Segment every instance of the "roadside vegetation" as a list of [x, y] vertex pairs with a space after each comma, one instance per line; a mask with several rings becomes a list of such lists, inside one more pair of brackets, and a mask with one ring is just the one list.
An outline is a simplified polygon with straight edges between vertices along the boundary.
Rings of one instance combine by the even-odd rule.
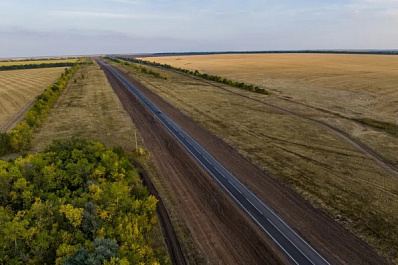
[[157, 255], [151, 245], [150, 233], [157, 221], [155, 213], [157, 200], [142, 185], [136, 170], [121, 151], [117, 153], [99, 143], [85, 140], [74, 139], [64, 142], [56, 142], [47, 148], [45, 152], [18, 158], [13, 162], [0, 162], [0, 263], [9, 264], [124, 264], [170, 264], [164, 257]]
[[[138, 161], [145, 169], [158, 190], [171, 216], [172, 222], [185, 255], [192, 264], [198, 264], [197, 260], [204, 259], [198, 253], [198, 249], [180, 212], [170, 200], [173, 196], [171, 191], [165, 192], [158, 172], [150, 154], [146, 150], [143, 142], [133, 123], [121, 104], [117, 96], [110, 85], [104, 73], [96, 63], [79, 68], [67, 89], [63, 90], [62, 94], [42, 125], [34, 132], [31, 149], [35, 152], [42, 152], [53, 140], [66, 140], [74, 138], [85, 138], [100, 142], [111, 148], [119, 147], [134, 155], [134, 161]], [[158, 223], [151, 233], [153, 248], [167, 256], [167, 251], [162, 234], [161, 228]]]
[[0, 155], [3, 155], [14, 152], [27, 151], [31, 146], [32, 135], [36, 127], [40, 126], [46, 117], [48, 112], [54, 104], [58, 97], [60, 92], [67, 84], [68, 79], [77, 71], [79, 65], [76, 65], [70, 69], [66, 68], [60, 78], [40, 95], [36, 99], [33, 105], [25, 115], [25, 120], [20, 123], [8, 133], [1, 133], [0, 140], [1, 138], [0, 147]]
[[36, 97], [44, 92], [52, 83], [56, 82], [60, 75], [64, 72], [65, 68], [61, 67], [62, 68], [46, 68], [9, 71], [0, 71], [0, 132], [6, 132], [15, 127], [23, 118], [24, 113], [29, 109]]
[[[276, 111], [256, 102], [203, 82], [166, 70], [161, 71], [170, 75], [170, 81], [166, 81], [136, 74], [133, 70], [129, 72], [136, 79], [191, 118], [238, 150], [241, 154], [294, 190], [316, 207], [321, 209], [336, 221], [362, 238], [382, 254], [394, 262], [398, 262], [398, 179], [385, 171], [372, 160], [335, 135], [318, 126]], [[244, 182], [261, 197], [266, 198], [261, 189], [261, 183], [252, 183], [249, 178]], [[247, 91], [240, 91], [243, 96], [264, 100], [268, 97], [251, 93]], [[234, 92], [239, 90], [232, 88], [228, 88]]]
[[242, 89], [251, 91], [257, 93], [268, 95], [270, 93], [267, 90], [254, 85], [248, 84], [241, 82], [236, 82], [219, 76], [206, 74], [205, 73], [201, 73], [197, 70], [193, 71], [186, 69], [176, 67], [166, 64], [162, 64], [154, 62], [149, 62], [149, 61], [132, 58], [124, 57], [117, 58], [121, 60], [129, 61], [140, 64], [148, 65], [157, 67], [161, 67], [172, 70], [181, 72], [195, 76], [201, 78], [211, 81], [217, 82]]
[[165, 75], [163, 75], [160, 73], [151, 69], [145, 67], [139, 64], [133, 63], [128, 62], [121, 59], [119, 59], [111, 57], [105, 57], [105, 59], [115, 63], [121, 63], [126, 66], [130, 66], [136, 69], [138, 73], [142, 73], [141, 72], [146, 74], [151, 75], [157, 78], [168, 79], [169, 79], [169, 76]]
[[58, 67], [71, 67], [75, 65], [77, 63], [71, 62], [59, 62], [57, 63], [51, 63], [31, 64], [25, 64], [9, 65], [5, 65], [1, 66], [0, 64], [0, 71], [14, 70], [27, 69], [47, 68]]

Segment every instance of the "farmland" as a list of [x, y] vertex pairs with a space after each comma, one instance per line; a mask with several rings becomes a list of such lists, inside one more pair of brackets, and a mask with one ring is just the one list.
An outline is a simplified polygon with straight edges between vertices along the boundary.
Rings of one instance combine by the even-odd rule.
[[[109, 85], [102, 71], [96, 65], [81, 68], [76, 74], [55, 105], [53, 109], [49, 114], [46, 120], [34, 136], [33, 143], [33, 151], [40, 151], [54, 140], [61, 140], [76, 137], [86, 138], [101, 142], [110, 147], [120, 146], [129, 151], [135, 150], [135, 129]], [[138, 148], [144, 147], [138, 135], [137, 140]]]
[[0, 73], [0, 132], [9, 130], [18, 123], [18, 119], [13, 119], [19, 116], [22, 117], [26, 109], [36, 96], [40, 94], [60, 76], [64, 71], [64, 67], [59, 68], [39, 69], [6, 71]]
[[[268, 172], [299, 194], [316, 207], [321, 209], [338, 222], [355, 233], [392, 260], [397, 261], [398, 254], [397, 245], [398, 232], [397, 228], [398, 204], [398, 180], [381, 168], [374, 161], [334, 134], [321, 127], [274, 110], [251, 100], [253, 98], [280, 105], [311, 117], [336, 122], [336, 114], [318, 110], [313, 106], [309, 107], [286, 101], [274, 90], [272, 96], [260, 95], [228, 87], [224, 90], [211, 84], [169, 71], [152, 68], [162, 74], [169, 76], [168, 80], [157, 78], [137, 72], [134, 67], [126, 67], [131, 75], [190, 117], [235, 148], [243, 155], [263, 170]], [[372, 128], [364, 127], [369, 136], [370, 142], [390, 158], [395, 159], [393, 146], [396, 139], [393, 135]], [[266, 201], [268, 195], [263, 192], [267, 187], [248, 176], [243, 181]], [[217, 72], [186, 65], [173, 65], [218, 75], [238, 80], [237, 76], [228, 76], [223, 72]], [[352, 120], [340, 117], [342, 128], [359, 127]], [[179, 57], [170, 57], [180, 64]], [[387, 139], [383, 146], [380, 139]], [[239, 96], [244, 94], [247, 98]], [[242, 81], [249, 83], [247, 79]]]
[[53, 60], [22, 60], [4, 61], [0, 61], [0, 66], [18, 65], [33, 64], [53, 63], [73, 63], [77, 62], [77, 59], [55, 59]]
[[198, 56], [160, 57], [149, 58], [150, 60], [192, 70], [198, 70], [202, 72], [228, 77], [235, 80], [248, 82], [271, 89], [275, 95], [288, 97], [313, 106], [351, 116], [363, 116], [375, 118], [385, 121], [394, 121], [398, 117], [393, 112], [397, 110], [398, 102], [398, 92], [395, 85], [398, 81], [398, 56], [362, 55], [320, 54], [256, 54], [254, 55], [220, 55]]

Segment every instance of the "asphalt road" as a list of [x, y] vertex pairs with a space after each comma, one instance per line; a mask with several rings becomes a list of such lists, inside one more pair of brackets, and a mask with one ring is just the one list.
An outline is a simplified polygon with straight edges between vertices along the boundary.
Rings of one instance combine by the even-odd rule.
[[133, 92], [136, 96], [170, 132], [191, 154], [214, 178], [229, 195], [278, 246], [284, 254], [286, 254], [294, 264], [329, 264], [325, 259], [291, 228], [271, 209], [259, 199], [244, 185], [238, 180], [215, 159], [203, 148], [157, 107], [151, 102], [137, 89], [133, 86], [114, 69], [110, 66], [98, 61], [105, 67]]

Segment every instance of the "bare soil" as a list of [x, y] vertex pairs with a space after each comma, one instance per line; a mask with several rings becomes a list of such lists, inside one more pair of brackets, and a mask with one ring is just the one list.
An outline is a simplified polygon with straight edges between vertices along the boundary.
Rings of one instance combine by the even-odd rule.
[[[186, 116], [161, 98], [126, 74], [123, 75], [127, 78], [170, 117], [175, 121], [228, 169], [277, 212], [301, 235], [320, 251], [332, 264], [383, 264], [387, 262], [377, 254], [364, 242], [352, 234], [320, 211], [311, 206], [299, 196], [247, 160], [233, 148]], [[221, 257], [225, 255], [234, 255], [229, 250], [237, 253], [236, 249], [230, 248], [220, 248], [216, 253], [209, 241], [214, 241], [217, 234], [221, 236], [220, 231], [228, 231], [223, 240], [224, 244], [228, 244], [227, 239], [236, 234], [240, 235], [240, 230], [232, 229], [226, 225], [237, 226], [226, 221], [232, 218], [237, 218], [237, 214], [223, 209], [233, 203], [217, 188], [208, 193], [209, 185], [215, 185], [214, 181], [205, 173], [199, 180], [197, 175], [201, 169], [196, 173], [188, 170], [196, 164], [180, 146], [172, 139], [168, 133], [161, 133], [164, 129], [159, 126], [155, 120], [145, 122], [143, 114], [141, 118], [134, 114], [138, 104], [134, 104], [134, 98], [126, 92], [122, 95], [117, 92], [128, 112], [136, 119], [141, 119], [136, 124], [149, 149], [153, 152], [157, 163], [164, 175], [176, 192], [175, 196], [180, 198], [181, 207], [188, 213], [197, 205], [203, 207], [216, 200], [218, 205], [223, 205], [221, 217], [227, 217], [222, 226], [217, 229], [219, 233], [204, 234], [204, 227], [198, 227], [197, 218], [192, 218], [192, 213], [187, 215], [187, 220], [193, 233], [211, 262], [218, 261], [232, 261]], [[260, 248], [253, 243], [253, 236], [247, 237], [247, 231], [241, 237], [241, 246], [235, 241], [233, 247], [242, 248], [255, 254]], [[201, 216], [206, 219], [220, 218], [220, 209], [215, 211], [205, 210], [207, 216]], [[239, 264], [253, 264], [253, 262], [248, 263], [237, 260]], [[236, 209], [240, 216], [242, 211]], [[146, 128], [150, 123], [153, 127]], [[184, 174], [180, 176], [182, 169]], [[249, 255], [253, 258], [257, 256]], [[179, 169], [180, 165], [184, 168]]]
[[275, 248], [274, 244], [268, 242], [265, 236], [227, 196], [220, 189], [207, 173], [196, 163], [184, 149], [150, 113], [136, 99], [123, 85], [105, 70], [109, 81], [120, 99], [125, 109], [135, 124], [147, 148], [153, 155], [161, 176], [165, 179], [173, 192], [177, 203], [184, 213], [188, 225], [196, 241], [207, 257], [211, 264], [282, 264], [287, 262]]

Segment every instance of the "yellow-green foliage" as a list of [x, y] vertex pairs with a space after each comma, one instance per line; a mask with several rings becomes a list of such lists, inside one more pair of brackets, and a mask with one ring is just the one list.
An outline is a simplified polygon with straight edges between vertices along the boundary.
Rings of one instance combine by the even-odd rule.
[[25, 115], [25, 120], [12, 129], [8, 136], [2, 135], [0, 138], [0, 156], [14, 151], [15, 152], [26, 150], [30, 147], [32, 135], [35, 128], [41, 125], [48, 113], [58, 97], [60, 92], [66, 85], [68, 80], [78, 69], [79, 65], [78, 64], [69, 69], [65, 69], [65, 73], [62, 74], [60, 78], [40, 95], [36, 99], [34, 104], [31, 108]]
[[124, 156], [116, 153], [97, 142], [73, 139], [66, 142], [56, 142], [43, 153], [18, 158], [13, 162], [0, 161], [0, 264], [161, 264], [168, 264], [167, 258], [152, 250], [149, 235], [156, 220], [155, 214], [157, 201], [142, 185], [136, 170]]

